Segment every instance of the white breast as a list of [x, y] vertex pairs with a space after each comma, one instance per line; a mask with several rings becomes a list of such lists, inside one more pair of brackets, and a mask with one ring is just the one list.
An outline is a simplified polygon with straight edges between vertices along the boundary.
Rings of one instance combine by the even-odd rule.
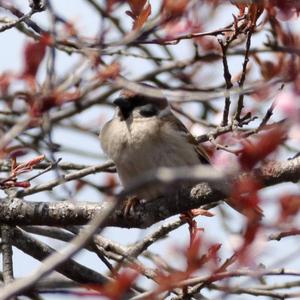
[[[101, 140], [102, 148], [115, 163], [121, 180], [124, 187], [128, 186], [134, 179], [151, 170], [155, 170], [158, 167], [175, 167], [199, 164], [199, 159], [193, 146], [187, 142], [184, 135], [175, 131], [168, 124], [162, 123], [158, 118], [136, 119], [132, 122], [122, 122], [116, 118], [105, 125], [101, 133]], [[152, 188], [151, 191], [151, 196], [154, 196], [159, 192]], [[149, 190], [146, 195], [149, 197]], [[139, 196], [145, 196], [144, 194]]]

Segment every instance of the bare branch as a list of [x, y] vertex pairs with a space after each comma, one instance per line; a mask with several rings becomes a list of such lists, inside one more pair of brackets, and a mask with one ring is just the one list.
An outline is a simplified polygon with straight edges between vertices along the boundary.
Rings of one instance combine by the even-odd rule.
[[34, 187], [26, 189], [17, 193], [17, 196], [20, 197], [26, 196], [39, 192], [48, 190], [52, 190], [55, 187], [66, 182], [73, 180], [79, 179], [85, 176], [99, 172], [105, 171], [107, 169], [113, 166], [113, 163], [109, 161], [109, 162], [103, 164], [87, 167], [78, 171], [68, 174], [64, 175], [59, 178], [53, 180], [43, 184], [38, 185]]
[[[28, 255], [29, 255], [40, 261], [44, 260], [48, 257], [55, 253], [55, 249], [40, 241], [34, 238], [22, 230], [17, 228], [12, 230], [13, 241], [12, 239], [13, 245]], [[71, 259], [68, 259], [62, 264], [53, 269], [70, 279], [80, 283], [97, 283], [102, 284], [107, 282], [108, 278], [82, 265]]]
[[6, 284], [12, 281], [13, 281], [13, 262], [12, 258], [13, 254], [11, 240], [11, 230], [10, 226], [5, 225], [1, 225], [1, 245], [2, 255], [3, 275], [3, 280]]
[[97, 216], [90, 222], [88, 228], [84, 230], [76, 237], [65, 247], [59, 252], [56, 252], [49, 256], [45, 259], [40, 267], [30, 275], [24, 278], [16, 280], [9, 284], [1, 290], [0, 297], [1, 300], [6, 300], [13, 296], [25, 291], [32, 287], [36, 282], [42, 278], [47, 275], [57, 267], [64, 263], [68, 259], [74, 255], [92, 238], [93, 234], [103, 226], [104, 222], [109, 215], [113, 212], [117, 205], [117, 201], [111, 201], [106, 207], [102, 214]]
[[[181, 188], [175, 195], [172, 193], [161, 198], [144, 202], [136, 206], [134, 212], [125, 217], [121, 209], [117, 209], [104, 223], [108, 226], [113, 226], [133, 228], [133, 227], [144, 228], [173, 215], [208, 204], [224, 200], [226, 197], [224, 191], [214, 189], [207, 184], [203, 183], [197, 185], [191, 189], [188, 187]], [[77, 203], [65, 201], [58, 203], [54, 202], [50, 203], [41, 202], [37, 203], [24, 201], [15, 197], [12, 203], [5, 201], [0, 202], [0, 222], [13, 225], [46, 225], [55, 226], [80, 225], [85, 224], [97, 214], [103, 214], [106, 208], [107, 203], [102, 204], [90, 203]], [[284, 182], [297, 182], [300, 177], [300, 158], [299, 157], [283, 162], [270, 162], [263, 166], [254, 170], [255, 177], [260, 180], [264, 186], [270, 186]], [[185, 169], [179, 177], [172, 173], [173, 178], [169, 177], [166, 182], [161, 176], [153, 179], [153, 173], [145, 177], [135, 188], [147, 182], [151, 183], [156, 182], [169, 185], [181, 179], [196, 181], [198, 177], [187, 176]], [[129, 191], [120, 195], [125, 196]], [[188, 174], [192, 174], [190, 168]], [[205, 176], [202, 176], [203, 180], [205, 180]]]

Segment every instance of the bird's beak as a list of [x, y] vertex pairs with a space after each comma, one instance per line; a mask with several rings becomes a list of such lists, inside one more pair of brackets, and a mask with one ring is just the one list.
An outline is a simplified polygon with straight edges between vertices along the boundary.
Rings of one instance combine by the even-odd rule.
[[132, 108], [130, 101], [128, 101], [128, 99], [121, 97], [120, 97], [113, 101], [113, 104], [119, 107], [120, 111], [121, 114], [123, 119], [127, 119]]
[[127, 110], [131, 107], [129, 106], [131, 106], [129, 101], [126, 98], [120, 97], [118, 98], [117, 99], [113, 101], [113, 104], [117, 106], [122, 110], [124, 109]]

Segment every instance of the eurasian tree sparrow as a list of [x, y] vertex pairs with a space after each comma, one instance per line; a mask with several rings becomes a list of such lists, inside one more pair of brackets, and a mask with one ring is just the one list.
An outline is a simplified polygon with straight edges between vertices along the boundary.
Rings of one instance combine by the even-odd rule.
[[[126, 188], [137, 178], [143, 174], [159, 167], [178, 167], [198, 165], [200, 163], [205, 164], [209, 164], [209, 159], [204, 149], [195, 139], [181, 122], [172, 112], [166, 98], [153, 98], [142, 95], [137, 95], [129, 91], [123, 91], [120, 97], [115, 100], [116, 109], [115, 116], [108, 122], [104, 126], [100, 134], [102, 149], [114, 162], [122, 184]], [[164, 191], [155, 187], [140, 190], [136, 195], [139, 199], [152, 199], [160, 195]]]
[[[140, 95], [135, 95], [128, 91], [126, 91], [113, 102], [117, 106], [114, 118], [105, 124], [100, 134], [101, 145], [104, 152], [114, 161], [119, 176], [122, 183], [125, 188], [142, 174], [160, 167], [173, 167], [192, 166], [201, 163], [209, 163], [208, 156], [202, 148], [179, 120], [171, 111], [168, 102], [165, 98], [152, 98]], [[150, 199], [158, 196], [160, 191], [152, 187], [142, 191], [136, 195], [140, 198]]]

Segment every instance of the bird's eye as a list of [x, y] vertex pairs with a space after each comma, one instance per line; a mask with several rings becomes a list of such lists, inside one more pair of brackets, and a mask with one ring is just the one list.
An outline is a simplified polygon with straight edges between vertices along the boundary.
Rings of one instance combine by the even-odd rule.
[[155, 106], [152, 104], [145, 104], [147, 105], [143, 105], [140, 109], [140, 114], [145, 117], [151, 117], [156, 115], [158, 111], [156, 106]]

